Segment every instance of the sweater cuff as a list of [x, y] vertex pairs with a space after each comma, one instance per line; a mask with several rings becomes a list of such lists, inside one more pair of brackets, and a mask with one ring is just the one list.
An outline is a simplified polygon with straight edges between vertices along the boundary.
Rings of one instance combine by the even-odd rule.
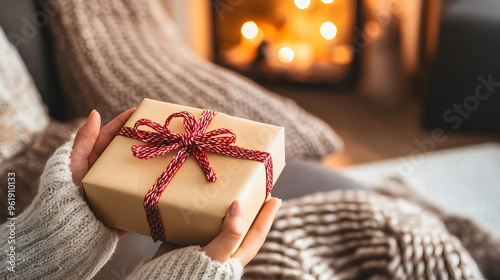
[[[79, 187], [74, 184], [70, 167], [72, 149], [74, 140], [74, 135], [71, 140], [60, 147], [55, 152], [48, 160], [44, 172], [41, 177], [39, 190], [37, 195], [30, 206], [18, 217], [19, 229], [16, 242], [23, 257], [18, 266], [19, 270], [35, 272], [36, 277], [27, 278], [84, 279], [93, 277], [105, 263], [109, 260], [115, 249], [118, 239], [116, 231], [107, 227], [98, 220], [85, 201]], [[46, 271], [45, 267], [52, 267], [54, 263], [58, 265], [58, 271]]]
[[199, 246], [191, 246], [174, 250], [148, 262], [136, 268], [129, 277], [128, 279], [241, 279], [243, 272], [243, 267], [237, 259], [230, 259], [223, 263], [211, 260]]

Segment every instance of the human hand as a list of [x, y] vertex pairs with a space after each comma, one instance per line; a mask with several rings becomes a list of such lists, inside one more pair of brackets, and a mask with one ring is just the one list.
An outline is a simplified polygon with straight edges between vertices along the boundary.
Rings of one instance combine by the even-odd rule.
[[[207, 245], [202, 248], [211, 259], [223, 263], [230, 258], [237, 258], [243, 266], [247, 265], [255, 256], [263, 244], [281, 205], [281, 199], [275, 198], [269, 198], [264, 204], [240, 246], [235, 253], [231, 256], [232, 251], [237, 244], [243, 234], [242, 229], [243, 218], [242, 208], [239, 201], [234, 201], [227, 211], [222, 227], [221, 233]], [[163, 243], [158, 250], [153, 259], [158, 257], [174, 249], [180, 248], [180, 246], [167, 243]]]
[[120, 114], [101, 129], [101, 118], [99, 113], [95, 109], [91, 112], [86, 122], [78, 131], [75, 138], [71, 155], [71, 159], [70, 168], [72, 172], [73, 181], [77, 186], [81, 186], [81, 182], [88, 171], [111, 141], [135, 110], [135, 107]]
[[[120, 114], [101, 129], [101, 118], [99, 113], [95, 110], [92, 111], [84, 125], [79, 129], [75, 137], [71, 155], [70, 167], [72, 174], [73, 182], [80, 188], [82, 180], [88, 171], [111, 141], [135, 110], [135, 107]], [[118, 236], [123, 237], [127, 232], [118, 229]]]
[[275, 198], [269, 198], [264, 204], [249, 230], [240, 246], [232, 257], [231, 255], [232, 251], [242, 236], [243, 211], [239, 201], [234, 201], [226, 213], [221, 232], [215, 239], [203, 248], [207, 256], [216, 261], [223, 263], [231, 257], [238, 259], [243, 266], [246, 266], [256, 255], [262, 246], [269, 232], [278, 211], [281, 206], [281, 199]]
[[[255, 256], [264, 242], [273, 222], [277, 212], [281, 204], [281, 200], [276, 198], [270, 198], [263, 206], [248, 232], [245, 238], [240, 246], [233, 256], [231, 256], [232, 251], [243, 234], [242, 229], [242, 219], [243, 215], [241, 206], [238, 201], [234, 201], [227, 211], [222, 227], [221, 233], [209, 244], [202, 248], [209, 257], [215, 261], [224, 262], [232, 257], [238, 259], [244, 267]], [[71, 161], [70, 166], [74, 182], [78, 187], [87, 172], [135, 110], [136, 109], [129, 109], [119, 115], [101, 129], [101, 119], [99, 113], [95, 110], [91, 112], [86, 122], [78, 131], [76, 135], [71, 156]], [[167, 243], [163, 243], [153, 258], [157, 257], [174, 249], [179, 248], [179, 246]], [[120, 235], [126, 233], [120, 231]]]

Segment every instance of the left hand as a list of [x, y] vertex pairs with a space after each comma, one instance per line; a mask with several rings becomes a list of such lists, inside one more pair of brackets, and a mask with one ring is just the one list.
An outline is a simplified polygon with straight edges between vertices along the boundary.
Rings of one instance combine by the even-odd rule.
[[[99, 113], [95, 109], [91, 112], [86, 122], [78, 131], [75, 138], [71, 155], [70, 167], [72, 174], [73, 181], [80, 189], [82, 180], [88, 171], [121, 128], [126, 122], [135, 110], [135, 107], [122, 113], [116, 117], [101, 129], [101, 118]], [[126, 233], [125, 231], [117, 230], [119, 237], [123, 237]]]
[[135, 108], [133, 108], [123, 112], [102, 128], [101, 127], [101, 118], [99, 113], [95, 110], [92, 111], [84, 125], [79, 129], [75, 137], [71, 159], [70, 167], [75, 185], [80, 186], [82, 180], [88, 171], [121, 128], [126, 122], [135, 110]]

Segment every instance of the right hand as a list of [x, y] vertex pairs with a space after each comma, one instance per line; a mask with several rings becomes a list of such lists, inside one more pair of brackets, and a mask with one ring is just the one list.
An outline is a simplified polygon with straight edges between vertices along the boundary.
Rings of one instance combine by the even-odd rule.
[[232, 251], [242, 236], [243, 213], [239, 201], [234, 201], [226, 213], [221, 233], [211, 242], [203, 248], [207, 256], [216, 261], [223, 263], [231, 257], [239, 260], [243, 266], [247, 265], [255, 256], [262, 246], [270, 230], [277, 213], [281, 205], [281, 199], [275, 198], [271, 198], [265, 202], [260, 211], [246, 235], [242, 243], [233, 256], [231, 256]]
[[[243, 266], [247, 265], [255, 256], [263, 244], [269, 232], [278, 211], [281, 205], [281, 199], [275, 198], [270, 198], [265, 202], [240, 246], [235, 253], [231, 256], [232, 251], [240, 239], [243, 233], [242, 227], [243, 223], [243, 213], [239, 201], [234, 201], [227, 211], [222, 227], [222, 231], [218, 236], [202, 249], [213, 261], [218, 261], [223, 263], [230, 258], [238, 259]], [[158, 257], [172, 250], [179, 248], [180, 246], [167, 243], [162, 243], [153, 259]]]

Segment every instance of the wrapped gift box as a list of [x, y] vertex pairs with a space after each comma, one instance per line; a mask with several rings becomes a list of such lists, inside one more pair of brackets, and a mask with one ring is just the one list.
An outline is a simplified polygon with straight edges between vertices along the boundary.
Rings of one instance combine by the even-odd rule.
[[[192, 155], [183, 163], [163, 192], [158, 203], [158, 207], [165, 235], [165, 241], [183, 245], [205, 245], [218, 235], [227, 209], [234, 200], [240, 200], [244, 211], [244, 233], [246, 234], [266, 198], [266, 176], [264, 164], [258, 161], [243, 159], [207, 152], [208, 160], [219, 178], [214, 182], [208, 181], [198, 163]], [[108, 226], [145, 235], [151, 235], [143, 203], [145, 195], [178, 151], [175, 150], [163, 156], [149, 159], [135, 158], [131, 151], [131, 146], [144, 142], [117, 134], [83, 179], [82, 184], [87, 201], [97, 217]], [[283, 128], [217, 113], [208, 126], [206, 132], [220, 128], [229, 128], [236, 133], [236, 142], [232, 145], [270, 153], [273, 161], [273, 185], [285, 166], [284, 133]], [[133, 127], [137, 120], [146, 118], [163, 125], [167, 116], [180, 111], [190, 111], [198, 120], [203, 110], [153, 100], [145, 99], [125, 125]], [[181, 134], [185, 132], [181, 118], [174, 118], [168, 126], [175, 132]]]

